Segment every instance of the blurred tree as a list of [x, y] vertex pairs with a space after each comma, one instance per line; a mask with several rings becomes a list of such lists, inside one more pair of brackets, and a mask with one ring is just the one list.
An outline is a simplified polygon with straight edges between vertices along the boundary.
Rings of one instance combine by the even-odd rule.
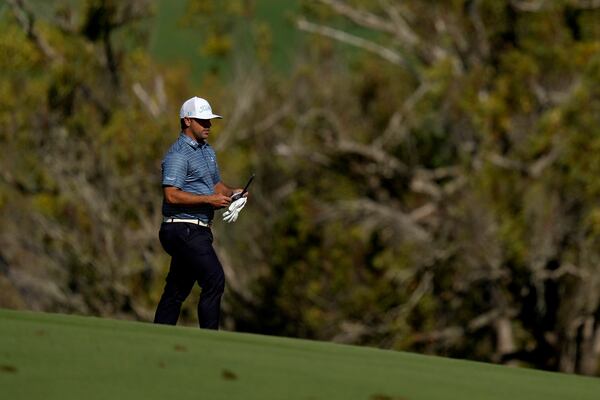
[[[264, 183], [255, 199], [268, 217], [262, 227], [254, 227], [249, 246], [259, 246], [252, 264], [265, 265], [251, 301], [246, 300], [247, 308], [236, 317], [239, 328], [268, 333], [304, 336], [502, 362], [521, 362], [540, 368], [597, 374], [600, 339], [600, 307], [595, 223], [596, 215], [594, 135], [600, 135], [597, 68], [600, 46], [600, 32], [590, 26], [600, 17], [598, 6], [588, 2], [462, 1], [407, 2], [322, 0], [305, 2], [305, 14], [297, 19], [297, 28], [315, 34], [291, 80], [267, 87], [255, 99], [235, 143], [249, 147]], [[335, 50], [334, 42], [357, 47], [364, 55], [352, 58]], [[354, 26], [374, 32], [365, 37]], [[276, 241], [258, 241], [259, 237], [274, 237]]]
[[130, 40], [139, 36], [129, 32], [144, 30], [140, 22], [150, 16], [149, 4], [143, 0], [123, 3], [108, 1], [90, 1], [79, 11], [61, 6], [56, 14], [42, 21], [23, 0], [12, 0], [8, 2], [12, 13], [2, 16], [3, 28], [0, 32], [0, 49], [5, 56], [1, 64], [0, 85], [3, 100], [0, 109], [0, 126], [2, 146], [0, 190], [2, 194], [2, 227], [0, 234], [6, 266], [2, 271], [22, 295], [21, 302], [34, 309], [149, 318], [154, 301], [152, 294], [162, 283], [162, 276], [154, 276], [163, 263], [155, 236], [161, 193], [155, 183], [162, 151], [171, 139], [165, 132], [171, 127], [162, 116], [175, 113], [168, 105], [166, 86], [177, 86], [182, 77], [173, 71], [163, 73], [149, 58], [144, 49], [145, 43]]

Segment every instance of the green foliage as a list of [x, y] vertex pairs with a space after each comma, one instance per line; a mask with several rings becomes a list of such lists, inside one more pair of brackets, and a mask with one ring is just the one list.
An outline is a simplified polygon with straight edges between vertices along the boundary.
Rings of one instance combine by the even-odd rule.
[[[2, 216], [20, 223], [3, 225], [1, 237], [11, 238], [10, 259], [27, 275], [29, 270], [43, 288], [38, 298], [42, 307], [110, 315], [125, 310], [133, 315], [143, 313], [142, 304], [154, 302], [145, 295], [136, 294], [137, 309], [132, 309], [130, 289], [125, 282], [129, 273], [148, 269], [149, 251], [158, 247], [153, 240], [132, 239], [141, 236], [159, 201], [159, 190], [153, 181], [164, 147], [172, 140], [167, 124], [152, 117], [149, 109], [131, 90], [132, 86], [148, 87], [156, 83], [158, 69], [143, 47], [129, 48], [134, 42], [114, 44], [110, 36], [117, 30], [121, 33], [140, 28], [128, 25], [127, 12], [122, 5], [102, 2], [90, 2], [82, 11], [82, 32], [59, 29], [51, 24], [36, 21], [36, 33], [52, 52], [41, 51], [35, 38], [28, 38], [11, 14], [3, 16], [0, 43], [4, 54], [11, 56], [2, 59], [0, 85], [2, 99], [0, 118], [2, 149], [0, 165], [7, 174], [2, 175]], [[53, 285], [60, 286], [63, 293], [74, 298], [72, 302], [50, 295]], [[177, 85], [182, 76], [172, 72], [165, 84]], [[114, 57], [112, 66], [105, 57], [109, 46]], [[128, 252], [134, 246], [143, 250], [138, 254]], [[159, 283], [163, 278], [149, 276], [151, 281]]]
[[[582, 253], [596, 260], [597, 252], [591, 248], [597, 228], [597, 166], [595, 134], [598, 130], [596, 55], [599, 37], [586, 21], [597, 11], [577, 11], [573, 20], [570, 3], [557, 3], [534, 12], [519, 10], [508, 1], [405, 3], [399, 8], [414, 31], [435, 48], [430, 54], [423, 48], [407, 54], [418, 74], [389, 64], [366, 52], [348, 66], [338, 65], [344, 58], [327, 39], [304, 50], [311, 67], [299, 66], [290, 90], [300, 99], [291, 101], [300, 116], [292, 119], [288, 131], [300, 130], [303, 156], [284, 156], [281, 172], [298, 187], [288, 200], [276, 204], [282, 210], [268, 234], [278, 240], [265, 246], [269, 270], [257, 283], [255, 306], [264, 326], [257, 326], [241, 318], [240, 326], [253, 330], [341, 340], [487, 360], [500, 358], [495, 313], [510, 313], [514, 329], [511, 344], [526, 365], [559, 369], [557, 358], [570, 356], [551, 336], [570, 341], [560, 330], [575, 314], [589, 312], [562, 297], [576, 295], [583, 284], [566, 277], [540, 278], [572, 263], [578, 271], [596, 271]], [[424, 242], [398, 232], [390, 214], [381, 222], [366, 210], [359, 216], [333, 209], [345, 207], [343, 200], [369, 199], [400, 214], [430, 202], [438, 212], [421, 224], [431, 236]], [[335, 149], [345, 140], [395, 156], [405, 164], [409, 171], [383, 174], [377, 162], [362, 153]], [[302, 12], [307, 18], [344, 30], [350, 23], [325, 2], [304, 2]], [[442, 195], [413, 189], [423, 169], [442, 174], [430, 182]], [[384, 19], [388, 10], [372, 2], [345, 2]], [[270, 91], [272, 106], [263, 103], [264, 116], [287, 99]], [[379, 44], [404, 45], [377, 32], [371, 36]], [[457, 193], [444, 191], [458, 181], [464, 186]], [[443, 175], [443, 171], [458, 169], [459, 180]], [[297, 139], [282, 135], [279, 143], [292, 145]], [[391, 125], [395, 114], [402, 115], [399, 128]], [[306, 154], [323, 154], [322, 160]], [[421, 96], [410, 97], [424, 87]], [[391, 137], [390, 128], [401, 132]], [[260, 161], [271, 166], [278, 161]], [[260, 144], [249, 150], [260, 152]]]

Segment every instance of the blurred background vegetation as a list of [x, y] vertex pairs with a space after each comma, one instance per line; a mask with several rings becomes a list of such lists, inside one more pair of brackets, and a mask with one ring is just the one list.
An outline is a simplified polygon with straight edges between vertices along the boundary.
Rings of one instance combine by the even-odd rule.
[[[194, 95], [207, 98], [224, 119], [215, 125], [211, 144], [216, 148], [225, 183], [241, 186], [252, 171], [257, 173], [251, 202], [235, 225], [216, 224], [215, 244], [228, 277], [223, 324], [225, 329], [333, 341], [592, 375], [600, 374], [600, 117], [600, 2], [591, 0], [313, 0], [65, 1], [3, 0], [0, 9], [0, 306], [151, 321], [170, 261], [156, 238], [161, 219], [160, 161], [178, 134], [178, 110], [184, 100]], [[183, 324], [194, 325], [197, 288], [183, 310]]]

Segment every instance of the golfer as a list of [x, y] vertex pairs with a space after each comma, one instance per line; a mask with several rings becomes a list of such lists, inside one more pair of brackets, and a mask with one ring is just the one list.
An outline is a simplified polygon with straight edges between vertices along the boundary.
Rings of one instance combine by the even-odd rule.
[[213, 113], [210, 105], [205, 99], [194, 97], [184, 102], [180, 111], [181, 134], [167, 152], [162, 163], [162, 183], [164, 196], [162, 209], [163, 219], [159, 234], [160, 241], [164, 249], [172, 258], [164, 289], [155, 314], [154, 323], [175, 325], [179, 317], [181, 307], [196, 281], [202, 289], [197, 310], [200, 328], [215, 329], [219, 328], [221, 298], [224, 291], [225, 280], [223, 269], [212, 246], [213, 238], [211, 228], [215, 210], [230, 205], [232, 195], [241, 189], [233, 189], [222, 183], [214, 149], [206, 141], [210, 134], [211, 120], [222, 117]]

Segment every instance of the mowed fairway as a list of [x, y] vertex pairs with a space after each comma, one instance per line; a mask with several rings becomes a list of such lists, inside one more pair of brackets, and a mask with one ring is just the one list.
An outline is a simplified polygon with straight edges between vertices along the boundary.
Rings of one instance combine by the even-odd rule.
[[150, 324], [84, 317], [0, 310], [0, 399], [127, 399], [245, 399], [360, 400], [491, 399], [596, 400], [600, 398], [600, 379], [506, 367], [427, 356], [318, 342], [226, 332], [208, 332], [193, 328], [158, 326]]

